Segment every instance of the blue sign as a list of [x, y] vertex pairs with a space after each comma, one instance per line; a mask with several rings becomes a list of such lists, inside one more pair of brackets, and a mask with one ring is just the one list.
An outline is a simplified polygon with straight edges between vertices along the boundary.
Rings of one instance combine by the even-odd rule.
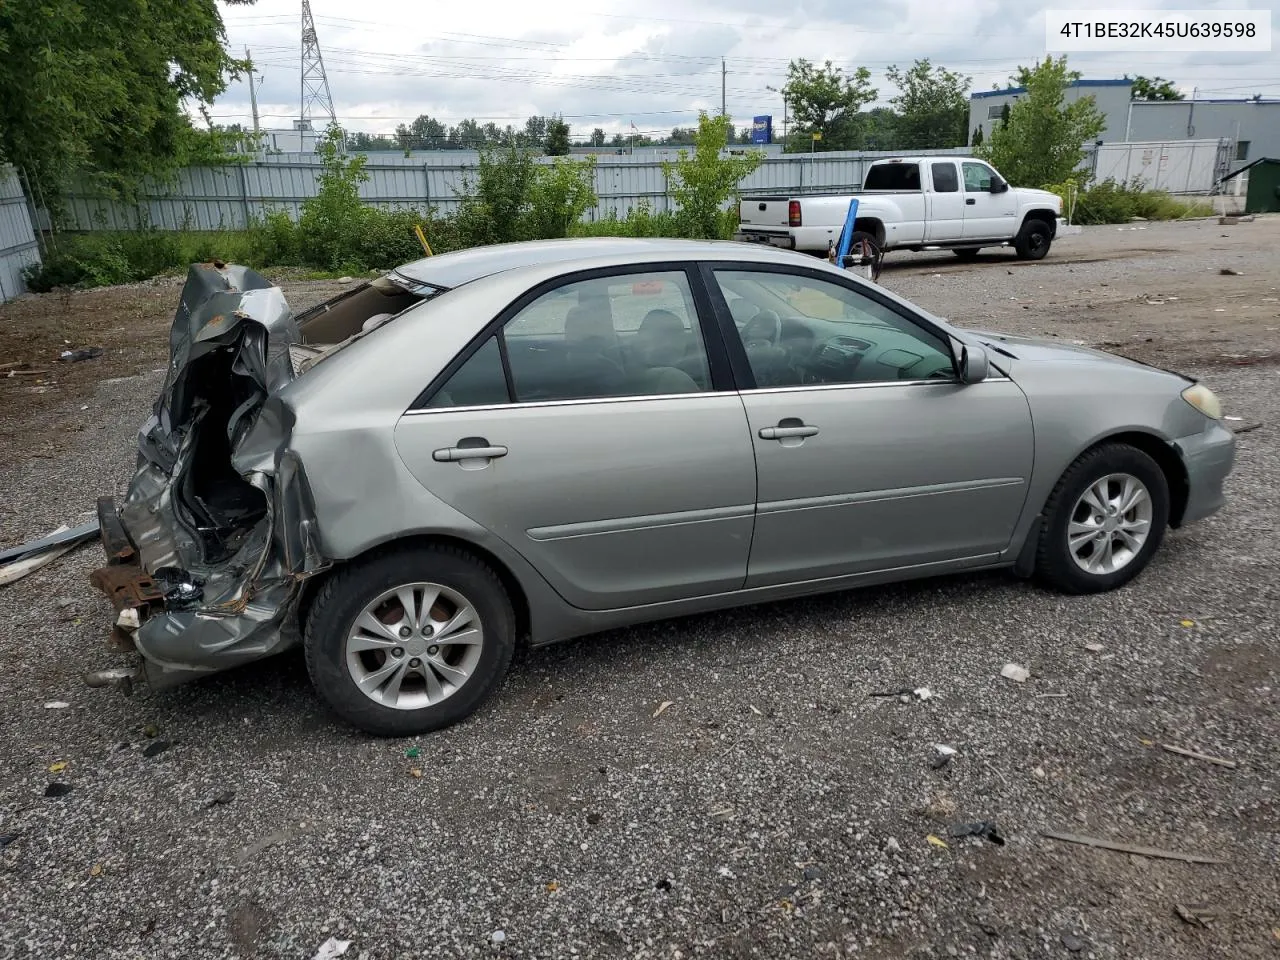
[[753, 122], [751, 140], [752, 144], [770, 144], [772, 141], [772, 117], [767, 115], [765, 116], [757, 116], [753, 118]]

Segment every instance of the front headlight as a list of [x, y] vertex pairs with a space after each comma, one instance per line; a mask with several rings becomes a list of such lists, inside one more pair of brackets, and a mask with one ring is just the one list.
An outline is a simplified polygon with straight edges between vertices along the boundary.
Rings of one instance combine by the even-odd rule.
[[1197, 383], [1182, 391], [1181, 396], [1204, 415], [1215, 420], [1222, 420], [1222, 406], [1218, 397], [1208, 388], [1202, 384]]

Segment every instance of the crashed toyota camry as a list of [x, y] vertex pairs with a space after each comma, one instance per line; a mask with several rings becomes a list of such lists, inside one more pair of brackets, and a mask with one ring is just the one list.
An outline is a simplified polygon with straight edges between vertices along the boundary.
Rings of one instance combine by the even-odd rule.
[[1004, 567], [1070, 594], [1115, 589], [1140, 574], [1167, 531], [1219, 511], [1236, 449], [1214, 393], [1190, 378], [1079, 346], [963, 330], [836, 266], [794, 253], [734, 243], [621, 239], [553, 241], [490, 247], [422, 259], [294, 316], [279, 289], [243, 266], [193, 265], [171, 330], [171, 363], [153, 414], [140, 431], [138, 469], [122, 503], [100, 502], [99, 523], [109, 562], [92, 576], [120, 612], [115, 635], [135, 648], [153, 689], [249, 663], [301, 645], [316, 689], [341, 718], [376, 735], [407, 735], [440, 728], [470, 715], [499, 687], [518, 642], [540, 645], [636, 622], [930, 575]]

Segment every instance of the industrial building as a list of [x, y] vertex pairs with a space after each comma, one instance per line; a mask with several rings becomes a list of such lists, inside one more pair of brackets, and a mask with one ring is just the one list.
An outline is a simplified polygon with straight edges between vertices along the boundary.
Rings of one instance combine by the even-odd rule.
[[[1066, 101], [1072, 102], [1087, 96], [1093, 96], [1096, 104], [1108, 123], [1099, 138], [1106, 142], [1126, 140], [1125, 129], [1131, 100], [1132, 80], [1085, 80], [1081, 79], [1070, 84], [1066, 93]], [[969, 143], [980, 129], [985, 140], [999, 122], [1005, 107], [1010, 107], [1026, 93], [1025, 87], [1011, 87], [1006, 89], [976, 92], [970, 95]]]

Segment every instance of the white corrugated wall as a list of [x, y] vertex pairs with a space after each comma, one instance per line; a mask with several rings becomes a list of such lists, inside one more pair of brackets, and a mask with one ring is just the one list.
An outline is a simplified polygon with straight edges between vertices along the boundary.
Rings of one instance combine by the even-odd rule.
[[40, 262], [40, 256], [25, 198], [19, 179], [11, 167], [0, 167], [0, 302], [4, 302], [25, 291], [23, 270]]

